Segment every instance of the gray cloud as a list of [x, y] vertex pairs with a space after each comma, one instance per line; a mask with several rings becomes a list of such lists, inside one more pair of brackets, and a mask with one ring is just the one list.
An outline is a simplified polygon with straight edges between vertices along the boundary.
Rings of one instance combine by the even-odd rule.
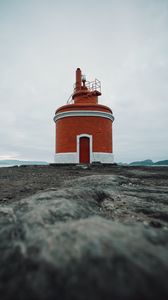
[[148, 158], [156, 160], [167, 158], [168, 148], [167, 118], [168, 110], [168, 55], [168, 2], [153, 0], [87, 1], [45, 1], [31, 0], [27, 1], [15, 0], [16, 1], [2, 0], [0, 4], [0, 116], [1, 123], [0, 130], [0, 156], [6, 155], [19, 158], [30, 159], [40, 159], [52, 161], [54, 152], [54, 128], [53, 117], [55, 109], [65, 104], [72, 91], [72, 86], [74, 82], [74, 73], [77, 66], [81, 67], [84, 73], [88, 74], [88, 79], [100, 78], [102, 84], [102, 90], [103, 94], [99, 101], [103, 104], [108, 105], [113, 109], [115, 117], [114, 128], [114, 149], [116, 161], [129, 161]]

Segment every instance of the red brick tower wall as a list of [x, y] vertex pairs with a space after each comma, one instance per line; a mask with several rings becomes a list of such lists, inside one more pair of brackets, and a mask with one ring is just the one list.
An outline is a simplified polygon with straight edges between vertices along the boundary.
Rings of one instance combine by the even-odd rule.
[[77, 150], [76, 140], [76, 136], [82, 134], [88, 134], [93, 136], [93, 152], [109, 152], [109, 153], [113, 152], [112, 145], [112, 124], [111, 120], [105, 118], [95, 117], [69, 117], [58, 120], [56, 123], [56, 153], [65, 152], [76, 152]]

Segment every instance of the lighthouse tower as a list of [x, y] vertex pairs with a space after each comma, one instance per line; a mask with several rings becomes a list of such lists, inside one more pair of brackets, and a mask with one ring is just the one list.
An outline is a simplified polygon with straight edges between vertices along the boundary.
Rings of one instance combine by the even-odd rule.
[[76, 82], [74, 86], [74, 90], [70, 101], [68, 101], [66, 105], [62, 106], [56, 110], [54, 119], [56, 126], [56, 134], [55, 157], [55, 163], [73, 163], [71, 164], [99, 162], [103, 163], [113, 163], [113, 153], [112, 130], [112, 124], [114, 120], [112, 110], [108, 107], [98, 103], [98, 98], [101, 94], [101, 84], [99, 80], [95, 79], [95, 81], [91, 82], [86, 81], [86, 77], [82, 74], [79, 67], [76, 71]]

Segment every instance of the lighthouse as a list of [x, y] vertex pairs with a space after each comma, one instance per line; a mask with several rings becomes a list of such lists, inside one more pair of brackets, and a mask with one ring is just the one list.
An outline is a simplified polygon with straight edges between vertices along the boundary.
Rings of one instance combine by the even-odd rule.
[[76, 71], [76, 80], [74, 87], [73, 93], [67, 104], [58, 108], [55, 113], [54, 119], [56, 130], [55, 157], [55, 163], [62, 164], [87, 164], [95, 162], [108, 163], [113, 163], [113, 148], [112, 127], [114, 119], [112, 110], [106, 106], [98, 103], [98, 97], [101, 96], [101, 85], [100, 81], [96, 79], [92, 82], [86, 81], [86, 77], [82, 73], [80, 67]]

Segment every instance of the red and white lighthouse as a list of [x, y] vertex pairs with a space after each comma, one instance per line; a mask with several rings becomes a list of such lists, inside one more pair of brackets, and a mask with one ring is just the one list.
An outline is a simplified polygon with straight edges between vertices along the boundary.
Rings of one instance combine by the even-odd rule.
[[112, 130], [112, 124], [114, 120], [112, 111], [109, 107], [99, 104], [98, 103], [98, 98], [101, 94], [101, 85], [100, 81], [96, 79], [92, 82], [88, 82], [79, 68], [76, 71], [76, 81], [71, 100], [65, 105], [56, 110], [54, 119], [56, 126], [56, 134], [55, 157], [55, 163], [70, 163], [74, 164], [81, 163], [90, 163], [94, 162], [109, 163], [113, 163], [113, 153]]

